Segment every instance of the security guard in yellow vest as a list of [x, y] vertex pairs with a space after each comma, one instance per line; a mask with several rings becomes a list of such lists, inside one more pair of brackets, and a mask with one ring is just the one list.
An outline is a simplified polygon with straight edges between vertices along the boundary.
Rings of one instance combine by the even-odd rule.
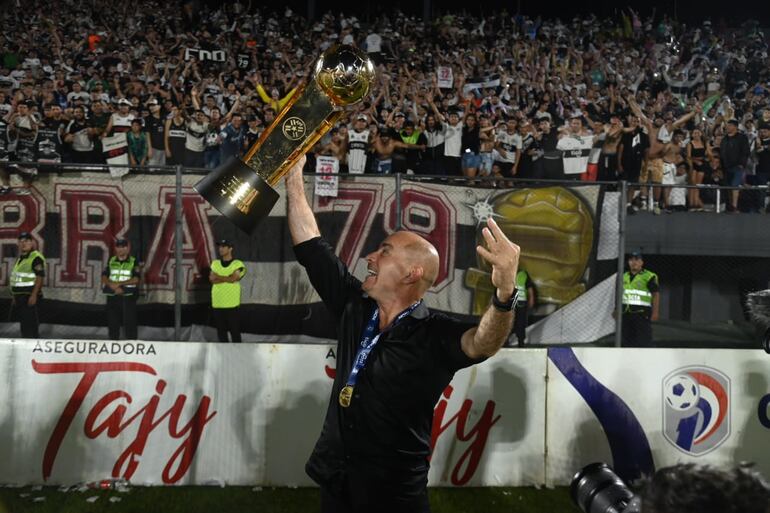
[[16, 313], [20, 322], [21, 338], [39, 338], [39, 319], [37, 306], [40, 298], [45, 274], [45, 258], [40, 252], [34, 249], [34, 242], [29, 232], [21, 232], [18, 239], [19, 255], [13, 267], [10, 278], [10, 283], [12, 298], [12, 308]]
[[657, 321], [659, 306], [659, 282], [656, 274], [643, 268], [644, 261], [640, 252], [636, 251], [630, 254], [628, 260], [629, 271], [625, 272], [623, 278], [623, 297], [622, 338], [624, 347], [653, 347], [651, 321]]
[[241, 342], [240, 321], [240, 314], [241, 290], [240, 281], [246, 273], [246, 269], [242, 261], [233, 258], [233, 245], [228, 239], [222, 239], [217, 242], [218, 251], [220, 258], [212, 262], [209, 278], [212, 285], [212, 305], [219, 342], [228, 342], [228, 330], [233, 342]]
[[115, 240], [115, 253], [109, 260], [102, 274], [101, 281], [107, 300], [108, 332], [110, 340], [119, 340], [121, 324], [123, 326], [126, 339], [131, 340], [137, 340], [137, 310], [136, 306], [138, 289], [141, 273], [139, 263], [134, 256], [129, 255], [129, 242], [123, 238]]
[[526, 337], [526, 328], [528, 324], [528, 311], [535, 306], [535, 293], [534, 284], [526, 270], [519, 269], [517, 273], [515, 286], [518, 292], [518, 299], [515, 308], [514, 322], [512, 331], [516, 336], [519, 346], [524, 346]]
[[[397, 149], [394, 153], [394, 172], [405, 172], [411, 169], [415, 173], [419, 172], [422, 167], [422, 158], [424, 153], [424, 149], [415, 148]], [[428, 142], [427, 137], [419, 130], [415, 128], [415, 123], [411, 120], [407, 119], [404, 123], [404, 128], [398, 133], [402, 142], [412, 145], [425, 147]], [[405, 161], [402, 166], [398, 160], [402, 150]], [[398, 168], [403, 167], [403, 169]]]

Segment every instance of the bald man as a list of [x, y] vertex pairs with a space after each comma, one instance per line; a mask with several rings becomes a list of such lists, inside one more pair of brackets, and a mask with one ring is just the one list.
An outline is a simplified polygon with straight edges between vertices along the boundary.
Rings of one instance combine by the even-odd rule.
[[478, 254], [490, 264], [497, 295], [475, 328], [439, 313], [430, 312], [422, 298], [435, 282], [439, 267], [439, 254], [429, 242], [413, 232], [399, 231], [386, 238], [375, 251], [366, 256], [367, 275], [363, 282], [353, 277], [321, 235], [311, 208], [306, 199], [302, 174], [304, 156], [287, 176], [288, 222], [298, 262], [305, 267], [311, 282], [335, 320], [338, 334], [337, 371], [321, 435], [306, 465], [306, 473], [321, 486], [321, 509], [323, 513], [429, 512], [427, 485], [433, 408], [456, 371], [487, 359], [499, 350], [511, 330], [516, 294], [514, 285], [519, 261], [519, 248], [509, 240], [492, 219], [483, 231], [485, 245], [477, 247]]

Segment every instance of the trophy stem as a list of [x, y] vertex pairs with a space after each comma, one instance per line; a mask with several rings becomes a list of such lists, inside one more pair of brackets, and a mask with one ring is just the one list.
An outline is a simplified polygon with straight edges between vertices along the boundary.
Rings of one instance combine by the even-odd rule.
[[335, 111], [332, 115], [323, 120], [322, 124], [317, 127], [303, 143], [292, 152], [285, 163], [274, 173], [270, 177], [268, 183], [274, 187], [279, 183], [281, 178], [290, 170], [292, 166], [301, 156], [309, 151], [337, 122], [343, 115], [344, 111]]
[[316, 144], [319, 139], [345, 114], [321, 89], [315, 80], [311, 80], [297, 91], [278, 115], [275, 121], [249, 150], [243, 159], [244, 163], [255, 171], [261, 178], [274, 187], [300, 157]]

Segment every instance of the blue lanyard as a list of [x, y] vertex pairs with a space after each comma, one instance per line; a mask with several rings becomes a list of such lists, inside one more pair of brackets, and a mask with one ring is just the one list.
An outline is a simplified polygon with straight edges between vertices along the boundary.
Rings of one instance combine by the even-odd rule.
[[[364, 366], [371, 352], [377, 344], [384, 331], [374, 334], [378, 323], [379, 313], [379, 309], [375, 308], [370, 320], [364, 330], [358, 352], [354, 360], [353, 366], [346, 383], [346, 386], [354, 387], [357, 381], [357, 377], [359, 373]], [[401, 321], [410, 314], [421, 304], [422, 299], [409, 307], [399, 314], [396, 318], [386, 329], [393, 328]]]

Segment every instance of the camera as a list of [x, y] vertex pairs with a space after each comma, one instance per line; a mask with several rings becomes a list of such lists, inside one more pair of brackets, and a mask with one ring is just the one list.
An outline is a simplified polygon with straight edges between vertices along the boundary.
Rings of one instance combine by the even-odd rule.
[[606, 463], [598, 462], [587, 465], [573, 477], [570, 487], [571, 498], [577, 507], [585, 513], [641, 513], [641, 499], [635, 495], [619, 476]]
[[571, 496], [578, 508], [585, 513], [690, 513], [725, 513], [730, 512], [753, 513], [768, 513], [770, 509], [770, 487], [758, 471], [754, 470], [751, 463], [743, 463], [731, 469], [720, 469], [709, 466], [690, 463], [656, 469], [653, 475], [644, 479], [638, 494], [634, 493], [606, 463], [594, 463], [587, 466], [575, 475], [571, 484]]

